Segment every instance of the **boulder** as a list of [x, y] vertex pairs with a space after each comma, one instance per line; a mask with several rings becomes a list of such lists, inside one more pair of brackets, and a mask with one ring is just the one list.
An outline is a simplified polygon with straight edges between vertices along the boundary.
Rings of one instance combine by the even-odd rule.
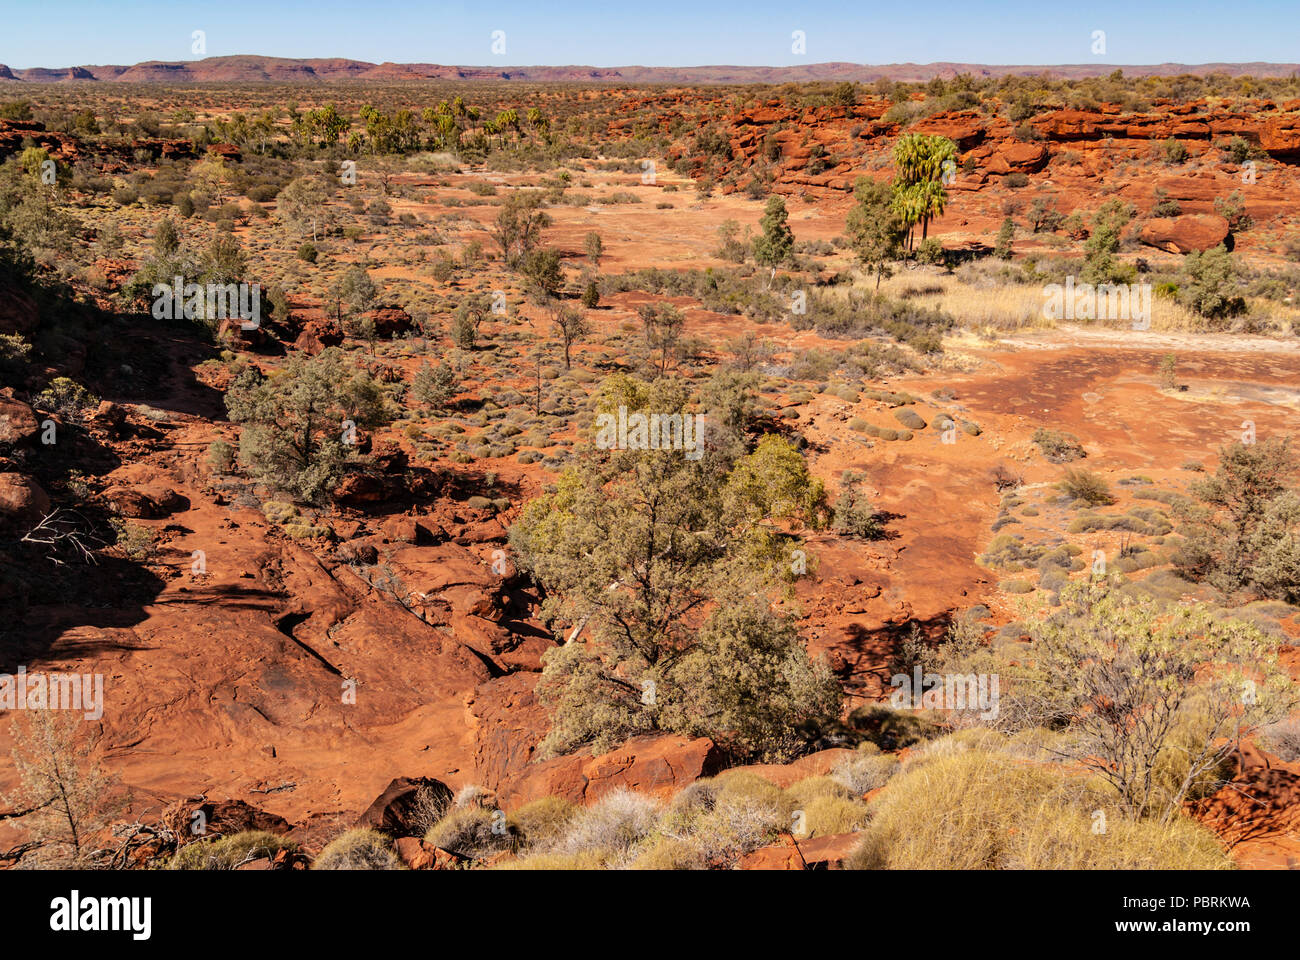
[[177, 801], [166, 808], [161, 815], [161, 822], [181, 837], [222, 836], [254, 830], [283, 835], [291, 831], [291, 825], [285, 818], [269, 813], [242, 800], [232, 799], [213, 801], [201, 797]]
[[966, 151], [983, 141], [986, 135], [985, 120], [977, 111], [956, 111], [949, 113], [943, 113], [919, 120], [911, 126], [911, 131], [946, 137], [954, 142], [960, 151]]
[[383, 439], [373, 443], [370, 453], [372, 461], [381, 472], [388, 473], [399, 472], [408, 466], [408, 454], [398, 443], [390, 439]]
[[218, 156], [223, 159], [238, 162], [243, 158], [240, 150], [235, 144], [220, 142], [208, 144], [207, 150], [209, 154]]
[[16, 445], [33, 443], [39, 433], [39, 424], [33, 411], [29, 405], [18, 400], [0, 396], [0, 444]]
[[1158, 218], [1150, 220], [1143, 226], [1140, 236], [1141, 242], [1168, 252], [1182, 254], [1210, 249], [1228, 240], [1230, 232], [1228, 221], [1222, 216], [1210, 214], [1197, 214], [1168, 218]]
[[414, 325], [412, 317], [403, 309], [399, 307], [378, 307], [368, 312], [365, 316], [374, 323], [376, 335], [381, 338], [390, 338], [413, 329]]
[[1034, 142], [1013, 142], [1000, 147], [994, 157], [1000, 158], [1010, 172], [1033, 173], [1042, 169], [1050, 158], [1050, 152], [1046, 144]]
[[744, 857], [738, 864], [739, 869], [756, 870], [794, 870], [843, 869], [843, 863], [861, 841], [861, 833], [845, 833], [812, 838], [798, 841], [787, 835], [777, 842], [758, 849]]
[[395, 847], [399, 857], [408, 869], [417, 870], [440, 870], [455, 869], [462, 859], [456, 855], [415, 837], [401, 837], [396, 840]]
[[451, 803], [453, 795], [449, 787], [437, 779], [400, 777], [391, 781], [387, 788], [376, 798], [357, 820], [355, 826], [374, 829], [396, 837], [407, 837], [422, 834], [424, 829], [419, 822], [424, 794], [434, 803], [446, 805]]
[[118, 427], [125, 421], [125, 412], [119, 405], [104, 399], [98, 406], [91, 417], [91, 421], [110, 427]]
[[105, 489], [102, 496], [116, 515], [130, 518], [143, 519], [159, 519], [189, 507], [188, 500], [169, 488], [153, 485], [137, 487], [116, 485]]
[[503, 808], [510, 809], [541, 797], [558, 796], [579, 804], [586, 804], [617, 788], [624, 788], [661, 797], [666, 799], [699, 778], [716, 774], [722, 767], [722, 756], [711, 739], [673, 735], [653, 735], [633, 739], [614, 751], [594, 757], [586, 752], [529, 765], [516, 780], [501, 785], [497, 792]]
[[381, 526], [384, 537], [391, 542], [406, 543], [421, 546], [429, 546], [444, 542], [448, 539], [446, 532], [435, 521], [404, 515], [389, 517]]
[[294, 344], [295, 348], [310, 355], [318, 354], [328, 347], [339, 345], [343, 340], [342, 330], [336, 321], [329, 319], [309, 320], [303, 327]]
[[332, 492], [335, 502], [344, 505], [352, 505], [382, 501], [385, 496], [385, 487], [382, 479], [370, 474], [353, 472], [345, 475]]
[[1300, 157], [1300, 116], [1292, 115], [1271, 118], [1265, 122], [1259, 132], [1259, 145], [1273, 157], [1289, 159]]
[[365, 537], [340, 543], [336, 549], [336, 554], [342, 562], [354, 564], [369, 565], [377, 563], [378, 559], [378, 552], [376, 546]]
[[34, 479], [23, 474], [14, 472], [0, 473], [0, 527], [16, 530], [25, 530], [38, 522], [50, 512], [51, 503], [47, 494]]

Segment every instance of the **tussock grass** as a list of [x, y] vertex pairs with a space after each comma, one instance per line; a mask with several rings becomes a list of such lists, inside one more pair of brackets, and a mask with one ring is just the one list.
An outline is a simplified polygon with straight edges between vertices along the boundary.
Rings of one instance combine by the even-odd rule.
[[273, 857], [282, 849], [295, 851], [299, 848], [296, 842], [265, 831], [244, 831], [212, 840], [190, 843], [178, 850], [168, 865], [169, 869], [190, 870], [232, 870], [240, 865], [254, 860]]
[[[1181, 815], [1167, 825], [1154, 820], [1126, 820], [1107, 801], [1106, 793], [1086, 777], [1055, 767], [1015, 757], [1003, 751], [954, 744], [952, 750], [929, 749], [923, 761], [908, 763], [873, 802], [866, 835], [846, 865], [860, 869], [1229, 869], [1232, 864], [1209, 831]], [[1105, 815], [1105, 833], [1093, 830]]]
[[373, 829], [360, 828], [347, 831], [328, 844], [311, 866], [315, 870], [394, 870], [403, 868], [389, 837]]

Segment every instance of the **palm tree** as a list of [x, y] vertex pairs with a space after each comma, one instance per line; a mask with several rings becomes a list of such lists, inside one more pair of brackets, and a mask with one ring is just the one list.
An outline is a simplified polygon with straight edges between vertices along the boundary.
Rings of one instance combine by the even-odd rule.
[[512, 130], [517, 141], [520, 131], [520, 123], [518, 114], [516, 110], [512, 108], [502, 109], [498, 114], [495, 121], [498, 128], [504, 133], [507, 129]]
[[894, 210], [908, 227], [908, 248], [913, 248], [913, 226], [919, 222], [922, 226], [922, 240], [927, 239], [929, 220], [945, 212], [947, 195], [942, 180], [945, 164], [954, 159], [957, 151], [956, 145], [946, 137], [913, 133], [904, 135], [895, 143], [894, 154], [896, 173], [894, 181]]
[[445, 147], [452, 143], [459, 147], [460, 139], [460, 129], [454, 118], [448, 114], [440, 113], [436, 115], [435, 122], [441, 145]]
[[544, 117], [539, 108], [534, 106], [528, 109], [526, 115], [526, 119], [529, 126], [532, 131], [544, 134], [549, 129], [550, 123], [548, 119]]

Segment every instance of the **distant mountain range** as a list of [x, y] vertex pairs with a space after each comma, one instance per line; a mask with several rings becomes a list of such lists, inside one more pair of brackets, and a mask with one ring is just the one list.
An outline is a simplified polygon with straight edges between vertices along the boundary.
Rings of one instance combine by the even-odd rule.
[[992, 65], [948, 62], [875, 65], [833, 62], [781, 67], [709, 65], [692, 67], [494, 66], [462, 66], [416, 63], [375, 63], [341, 58], [293, 59], [251, 55], [239, 55], [188, 61], [150, 61], [129, 65], [90, 65], [56, 68], [11, 69], [0, 63], [0, 80], [21, 83], [80, 82], [155, 83], [311, 83], [354, 80], [359, 81], [447, 80], [476, 81], [582, 82], [614, 84], [759, 84], [850, 80], [864, 83], [882, 78], [913, 82], [965, 73], [980, 76], [1039, 74], [1072, 79], [1106, 75], [1119, 68], [1127, 75], [1227, 74], [1233, 76], [1285, 77], [1300, 71], [1300, 64], [1256, 62], [1242, 63], [1123, 65], [1094, 63], [1057, 65]]

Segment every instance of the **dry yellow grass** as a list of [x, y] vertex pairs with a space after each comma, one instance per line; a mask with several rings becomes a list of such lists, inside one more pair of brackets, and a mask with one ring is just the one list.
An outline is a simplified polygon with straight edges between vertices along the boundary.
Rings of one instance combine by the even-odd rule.
[[1230, 869], [1231, 863], [1210, 831], [1181, 815], [1169, 824], [1124, 819], [1098, 785], [1057, 765], [1018, 758], [1003, 750], [954, 744], [953, 750], [931, 749], [917, 762], [908, 763], [871, 804], [871, 818], [862, 845], [853, 853], [848, 866], [865, 869]]
[[[880, 292], [894, 299], [904, 299], [921, 306], [944, 311], [958, 320], [963, 326], [978, 332], [993, 333], [1017, 330], [1039, 330], [1056, 328], [1058, 322], [1044, 315], [1045, 294], [1041, 286], [998, 283], [971, 283], [958, 276], [923, 270], [903, 270], [881, 283]], [[1207, 321], [1177, 301], [1152, 294], [1150, 302], [1150, 330], [1160, 332], [1204, 332], [1212, 328]], [[1300, 307], [1250, 297], [1248, 301], [1249, 313], [1260, 328], [1285, 336], [1300, 328]], [[1132, 326], [1129, 320], [1065, 321], [1122, 329]], [[856, 287], [864, 291], [874, 290], [874, 279], [863, 278]]]

